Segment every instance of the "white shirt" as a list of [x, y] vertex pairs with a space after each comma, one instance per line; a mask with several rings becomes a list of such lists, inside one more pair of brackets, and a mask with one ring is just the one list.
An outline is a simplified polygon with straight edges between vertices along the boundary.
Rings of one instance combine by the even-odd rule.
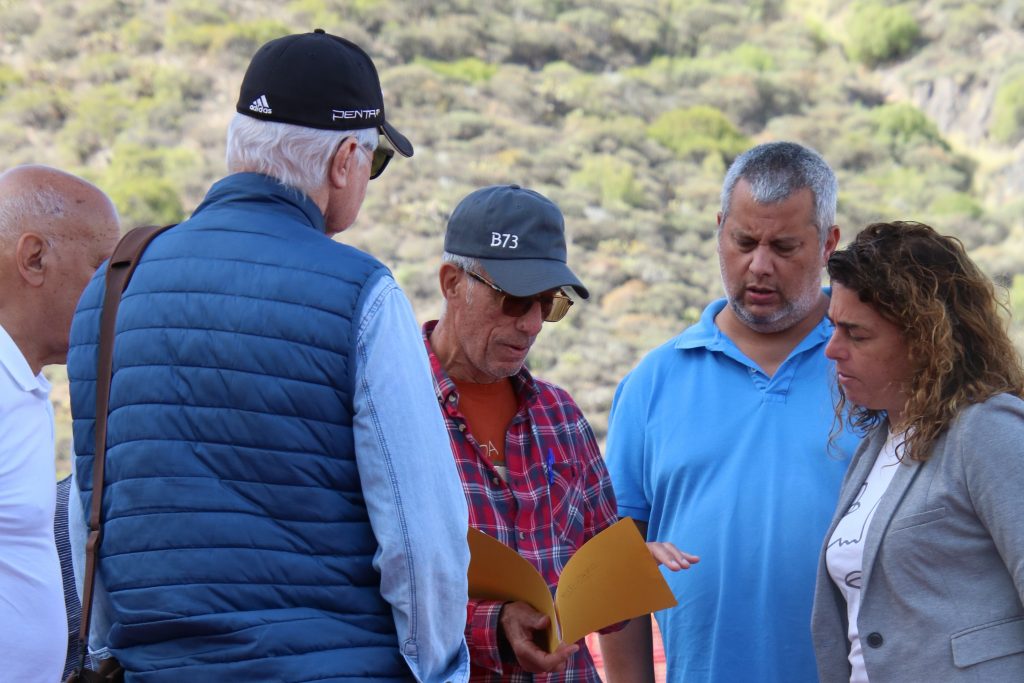
[[900, 463], [896, 456], [895, 445], [903, 440], [903, 434], [896, 437], [890, 432], [861, 490], [836, 528], [826, 549], [826, 564], [831, 577], [846, 599], [848, 622], [848, 637], [850, 644], [851, 683], [869, 683], [857, 624], [861, 599], [861, 583], [864, 543], [872, 518]]
[[0, 652], [7, 653], [2, 669], [4, 680], [32, 683], [54, 683], [60, 680], [64, 666], [68, 631], [60, 566], [54, 538], [54, 517], [56, 493], [54, 428], [52, 407], [49, 401], [50, 384], [41, 373], [34, 376], [27, 362], [10, 336], [0, 326]]

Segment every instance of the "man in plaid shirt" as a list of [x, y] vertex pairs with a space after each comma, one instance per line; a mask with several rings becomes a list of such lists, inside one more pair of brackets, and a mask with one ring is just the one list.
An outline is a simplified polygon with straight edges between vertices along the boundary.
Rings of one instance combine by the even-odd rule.
[[[457, 207], [449, 220], [439, 281], [446, 304], [439, 321], [424, 325], [424, 339], [432, 367], [437, 397], [446, 422], [469, 507], [469, 524], [515, 549], [543, 575], [552, 591], [567, 561], [586, 541], [619, 519], [612, 486], [591, 428], [567, 391], [533, 377], [523, 363], [544, 322], [558, 322], [573, 304], [563, 289], [571, 287], [583, 299], [590, 293], [567, 266], [563, 216], [553, 202], [531, 190], [512, 185], [487, 187], [469, 194]], [[521, 602], [506, 603], [473, 599], [468, 602], [466, 634], [474, 681], [601, 682], [589, 652], [583, 643], [561, 643], [552, 654], [537, 645], [539, 635], [549, 626], [547, 617]], [[651, 543], [653, 557], [673, 570], [683, 568], [697, 560], [669, 544]]]

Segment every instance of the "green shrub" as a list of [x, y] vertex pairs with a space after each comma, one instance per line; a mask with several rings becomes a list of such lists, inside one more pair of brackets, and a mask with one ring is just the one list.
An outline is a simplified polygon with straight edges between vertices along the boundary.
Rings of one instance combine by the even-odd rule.
[[50, 14], [46, 15], [40, 26], [33, 35], [29, 43], [27, 52], [36, 60], [54, 63], [75, 58], [79, 52], [81, 40], [74, 25], [74, 19], [69, 20], [62, 14], [58, 14], [58, 10], [53, 9]]
[[196, 162], [191, 153], [181, 148], [154, 148], [135, 143], [118, 143], [113, 149], [110, 165], [105, 170], [98, 183], [107, 192], [118, 208], [124, 224], [133, 225], [157, 223], [164, 224], [182, 220], [184, 212], [175, 178], [179, 176], [183, 168], [194, 167]]
[[[489, 53], [492, 46], [487, 39], [487, 29], [495, 30], [495, 27], [482, 24], [481, 19], [475, 16], [457, 15], [439, 19], [424, 18], [418, 21], [406, 21], [398, 25], [392, 35], [389, 46], [401, 64], [411, 62], [418, 57], [442, 61], [453, 61], [477, 54]], [[509, 36], [509, 41], [513, 42], [513, 36]], [[495, 61], [506, 61], [499, 58]], [[512, 27], [516, 31], [520, 27]]]
[[945, 23], [947, 28], [944, 34], [944, 40], [954, 49], [971, 51], [976, 50], [987, 36], [999, 30], [999, 23], [991, 13], [972, 3], [965, 3], [965, 6], [952, 11], [946, 19]]
[[749, 146], [749, 140], [739, 132], [722, 112], [710, 106], [697, 105], [692, 107], [668, 111], [657, 118], [648, 128], [648, 136], [670, 149], [679, 157], [699, 161], [709, 154], [719, 154], [728, 161], [737, 156]]
[[135, 16], [125, 22], [120, 31], [122, 44], [130, 48], [135, 52], [143, 54], [157, 52], [163, 46], [164, 34], [164, 27], [156, 24], [141, 16]]
[[948, 144], [944, 139], [936, 126], [926, 115], [913, 105], [905, 103], [895, 103], [880, 106], [870, 111], [868, 117], [874, 128], [877, 136], [881, 141], [889, 144], [891, 148], [904, 148], [920, 144], [933, 144], [948, 150]]
[[78, 163], [83, 163], [93, 154], [103, 148], [111, 145], [118, 135], [130, 122], [136, 110], [137, 102], [130, 97], [117, 84], [109, 84], [75, 93], [74, 98], [75, 105], [67, 121], [59, 133], [59, 139], [75, 156]]
[[768, 52], [762, 48], [748, 43], [744, 43], [733, 50], [727, 57], [733, 60], [739, 65], [754, 71], [761, 73], [776, 70], [776, 63], [774, 57]]
[[176, 24], [184, 26], [189, 25], [195, 26], [204, 25], [219, 25], [229, 22], [231, 18], [224, 7], [227, 3], [205, 0], [174, 0], [173, 12], [168, 13], [172, 27]]
[[213, 75], [202, 71], [176, 69], [163, 66], [151, 66], [137, 71], [139, 82], [150, 88], [149, 94], [157, 98], [161, 97], [174, 98], [193, 108], [198, 106], [209, 97], [213, 87]]
[[628, 52], [636, 63], [647, 63], [653, 55], [664, 52], [667, 48], [668, 31], [664, 18], [651, 13], [646, 7], [640, 6], [631, 7], [624, 4], [621, 9], [622, 14], [612, 22], [612, 31], [621, 47], [620, 52]]
[[107, 192], [117, 207], [124, 223], [131, 226], [149, 224], [167, 224], [181, 221], [185, 215], [176, 189], [166, 180], [154, 177], [125, 178], [115, 186], [107, 186]]
[[1001, 84], [994, 99], [992, 116], [989, 131], [992, 138], [998, 142], [1005, 144], [1014, 145], [1024, 138], [1024, 74], [1020, 74], [1008, 79]]
[[871, 67], [883, 62], [890, 61], [905, 55], [916, 43], [920, 35], [920, 26], [906, 6], [902, 5], [887, 7], [877, 0], [864, 0], [855, 4], [849, 21], [848, 52], [853, 59]]
[[451, 62], [417, 58], [413, 62], [422, 64], [440, 75], [468, 83], [477, 84], [490, 80], [498, 70], [498, 65], [488, 63], [478, 58], [466, 58]]
[[814, 17], [806, 17], [804, 20], [804, 32], [812, 47], [815, 53], [819, 54], [824, 52], [833, 43], [824, 24], [818, 19]]
[[41, 22], [40, 16], [37, 10], [32, 8], [28, 3], [10, 2], [8, 3], [0, 3], [0, 38], [6, 45], [18, 44], [25, 38], [33, 35], [37, 30]]
[[0, 63], [0, 97], [4, 96], [7, 92], [17, 88], [22, 84], [24, 79], [20, 73], [11, 67]]
[[532, 69], [541, 69], [550, 62], [564, 61], [580, 68], [588, 68], [592, 66], [590, 62], [596, 47], [586, 36], [569, 33], [558, 24], [547, 22], [509, 22], [507, 37], [506, 54], [504, 61], [528, 66]]
[[11, 163], [11, 154], [20, 149], [26, 149], [30, 148], [28, 130], [25, 126], [5, 121], [0, 120], [0, 154], [3, 154], [4, 160], [4, 169]]
[[65, 92], [55, 87], [45, 89], [31, 88], [14, 88], [2, 103], [2, 109], [23, 125], [46, 130], [56, 130], [62, 125], [68, 114], [67, 97]]
[[928, 213], [939, 216], [961, 216], [973, 219], [981, 218], [985, 213], [984, 208], [977, 199], [961, 192], [949, 192], [938, 195], [928, 208]]
[[87, 35], [106, 32], [118, 29], [130, 14], [132, 8], [127, 0], [76, 0], [75, 5], [77, 11], [73, 24], [80, 35]]
[[165, 46], [172, 51], [205, 52], [210, 49], [216, 38], [219, 31], [219, 26], [206, 24], [202, 25], [192, 25], [182, 21], [171, 20]]
[[643, 198], [638, 186], [633, 168], [627, 163], [613, 155], [598, 155], [584, 159], [581, 169], [570, 176], [570, 185], [586, 189], [598, 193], [602, 206], [635, 205], [642, 203]]
[[641, 149], [647, 139], [644, 121], [638, 117], [626, 116], [610, 118], [587, 115], [577, 110], [565, 118], [565, 144], [552, 144], [548, 147], [553, 150], [563, 149], [566, 153], [584, 155], [597, 152], [619, 154], [623, 148]]
[[121, 80], [129, 76], [133, 67], [132, 60], [126, 59], [124, 55], [114, 52], [106, 52], [97, 54], [91, 54], [79, 59], [79, 82], [83, 80], [96, 84], [103, 84]]
[[1013, 275], [1012, 286], [1009, 292], [1009, 300], [1013, 316], [1018, 325], [1020, 325], [1020, 321], [1024, 320], [1024, 275], [1020, 274]]
[[257, 19], [255, 20], [226, 25], [222, 31], [218, 34], [213, 46], [215, 51], [225, 50], [248, 60], [263, 44], [271, 40], [295, 32], [286, 24], [273, 19]]
[[607, 12], [588, 3], [588, 5], [563, 12], [558, 16], [557, 24], [565, 29], [569, 35], [575, 34], [588, 39], [596, 45], [603, 45], [608, 43], [611, 37], [612, 19]]
[[295, 13], [295, 18], [302, 26], [332, 28], [336, 27], [341, 21], [341, 16], [324, 0], [294, 0], [287, 5], [288, 10]]

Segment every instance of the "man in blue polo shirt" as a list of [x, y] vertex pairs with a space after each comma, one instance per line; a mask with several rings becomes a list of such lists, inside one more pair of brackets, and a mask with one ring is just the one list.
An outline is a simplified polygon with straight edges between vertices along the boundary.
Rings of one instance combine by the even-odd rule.
[[[606, 455], [621, 513], [646, 522], [648, 536], [684, 545], [703, 558], [694, 571], [665, 575], [681, 605], [656, 614], [665, 644], [669, 681], [692, 683], [800, 683], [817, 679], [809, 628], [816, 559], [855, 440], [844, 435], [828, 446], [833, 420], [831, 366], [822, 353], [831, 333], [827, 292], [821, 289], [822, 268], [840, 240], [835, 222], [837, 184], [834, 173], [817, 153], [794, 143], [780, 142], [757, 146], [736, 159], [725, 179], [718, 222], [718, 248], [726, 298], [709, 304], [698, 323], [652, 352], [620, 383], [612, 409]], [[621, 633], [601, 637], [610, 681], [653, 681], [649, 618], [636, 620]]]

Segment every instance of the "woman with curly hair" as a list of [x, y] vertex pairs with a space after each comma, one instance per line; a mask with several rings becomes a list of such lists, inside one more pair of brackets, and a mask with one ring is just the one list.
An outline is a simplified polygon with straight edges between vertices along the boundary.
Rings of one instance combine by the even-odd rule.
[[821, 683], [964, 681], [992, 683], [1024, 681], [1024, 405], [1024, 369], [1009, 336], [993, 284], [969, 258], [960, 242], [917, 222], [871, 224], [828, 260], [832, 291], [829, 314], [836, 329], [824, 353], [835, 362], [838, 385], [837, 421], [844, 420], [867, 435], [851, 462], [820, 559], [812, 626]]

